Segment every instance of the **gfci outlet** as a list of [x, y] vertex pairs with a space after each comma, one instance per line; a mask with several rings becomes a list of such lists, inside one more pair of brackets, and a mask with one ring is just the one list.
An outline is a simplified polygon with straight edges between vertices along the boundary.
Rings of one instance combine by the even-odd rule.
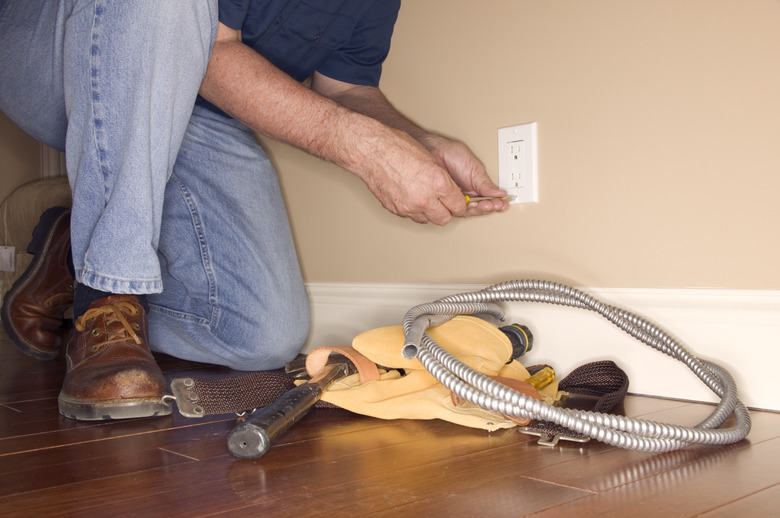
[[538, 173], [537, 150], [537, 122], [513, 126], [498, 129], [498, 153], [499, 175], [499, 187], [515, 198], [510, 204], [533, 203], [538, 203]]

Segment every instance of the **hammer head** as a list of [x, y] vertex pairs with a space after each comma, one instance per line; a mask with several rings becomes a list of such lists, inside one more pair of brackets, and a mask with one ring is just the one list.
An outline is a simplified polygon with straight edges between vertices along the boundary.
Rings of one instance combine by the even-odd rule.
[[[345, 356], [335, 352], [331, 352], [323, 368], [312, 376], [306, 371], [306, 355], [300, 355], [290, 362], [285, 365], [285, 373], [291, 376], [295, 379], [306, 380], [313, 382], [317, 382], [317, 378], [321, 377], [327, 372], [329, 375], [334, 370], [335, 377], [331, 377], [331, 381], [346, 376], [357, 373], [358, 371], [354, 364]], [[333, 370], [329, 367], [337, 367]]]

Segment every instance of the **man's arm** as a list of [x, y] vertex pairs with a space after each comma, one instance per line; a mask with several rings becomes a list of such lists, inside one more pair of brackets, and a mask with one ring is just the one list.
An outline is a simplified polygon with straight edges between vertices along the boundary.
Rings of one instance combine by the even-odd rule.
[[[489, 196], [499, 198], [506, 196], [506, 192], [498, 188], [488, 177], [483, 165], [463, 143], [449, 139], [423, 129], [398, 112], [387, 99], [378, 87], [347, 84], [315, 72], [312, 81], [312, 89], [355, 111], [374, 118], [387, 125], [405, 132], [414, 138], [432, 153], [442, 167], [447, 171], [463, 192], [473, 196]], [[507, 202], [497, 199], [478, 203], [469, 207], [468, 216], [503, 210], [509, 206]]]
[[290, 144], [338, 165], [359, 176], [385, 207], [392, 212], [421, 223], [430, 222], [442, 225], [448, 223], [452, 217], [466, 215], [467, 209], [460, 189], [435, 157], [406, 131], [389, 126], [376, 118], [358, 113], [298, 83], [240, 41], [240, 32], [220, 24], [208, 69], [200, 90], [202, 96], [255, 131]]

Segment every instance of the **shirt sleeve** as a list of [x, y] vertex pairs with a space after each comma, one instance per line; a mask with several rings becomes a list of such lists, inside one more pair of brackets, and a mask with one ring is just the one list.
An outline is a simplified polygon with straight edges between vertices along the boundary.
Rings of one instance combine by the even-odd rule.
[[400, 7], [400, 0], [375, 0], [372, 7], [358, 24], [348, 42], [334, 51], [324, 63], [317, 70], [324, 75], [337, 80], [359, 85], [378, 86], [382, 69], [382, 65], [388, 55], [393, 31]]
[[248, 12], [249, 6], [251, 0], [219, 0], [219, 21], [231, 29], [241, 30], [243, 24]]

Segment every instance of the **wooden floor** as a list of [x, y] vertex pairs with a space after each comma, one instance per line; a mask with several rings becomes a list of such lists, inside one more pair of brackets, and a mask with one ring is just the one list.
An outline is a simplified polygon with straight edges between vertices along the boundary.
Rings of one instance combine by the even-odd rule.
[[[512, 429], [491, 434], [442, 422], [382, 421], [334, 410], [314, 410], [263, 458], [251, 461], [234, 459], [226, 448], [225, 436], [235, 423], [235, 417], [223, 416], [195, 420], [178, 415], [129, 421], [82, 423], [59, 416], [56, 401], [64, 371], [62, 361], [40, 362], [22, 355], [3, 334], [0, 338], [0, 516], [206, 516], [217, 515], [266, 516], [405, 516], [488, 517], [521, 516], [771, 516], [780, 502], [780, 414], [756, 411], [749, 441], [720, 448], [697, 448], [669, 454], [653, 455], [615, 449], [599, 443], [566, 444], [553, 449], [535, 445], [535, 440]], [[622, 413], [680, 424], [695, 424], [712, 410], [707, 405], [632, 396], [627, 397]], [[177, 377], [202, 371], [232, 373], [161, 357], [160, 362], [167, 375]]]

